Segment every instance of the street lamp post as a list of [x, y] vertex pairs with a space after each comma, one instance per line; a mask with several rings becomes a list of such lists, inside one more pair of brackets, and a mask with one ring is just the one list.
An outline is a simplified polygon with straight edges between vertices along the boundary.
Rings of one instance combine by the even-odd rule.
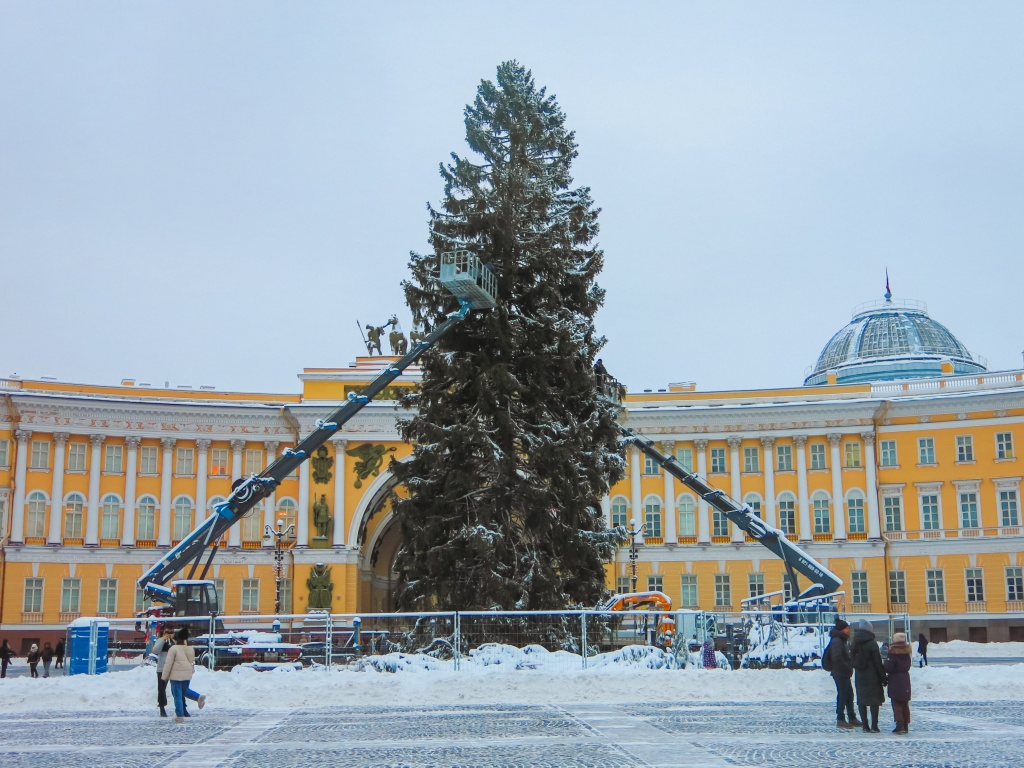
[[295, 528], [294, 524], [289, 525], [287, 529], [284, 528], [284, 520], [278, 518], [276, 531], [270, 524], [265, 525], [264, 538], [268, 540], [272, 538], [275, 540], [275, 582], [276, 586], [275, 603], [275, 614], [280, 614], [281, 606], [281, 588], [284, 553], [281, 545], [282, 539], [288, 536], [294, 536]]
[[634, 518], [630, 521], [631, 526], [627, 533], [630, 539], [630, 544], [629, 555], [631, 574], [631, 591], [635, 593], [637, 590], [637, 583], [638, 577], [637, 572], [638, 550], [638, 545], [643, 543], [643, 536], [646, 530], [646, 523], [640, 525], [638, 519]]

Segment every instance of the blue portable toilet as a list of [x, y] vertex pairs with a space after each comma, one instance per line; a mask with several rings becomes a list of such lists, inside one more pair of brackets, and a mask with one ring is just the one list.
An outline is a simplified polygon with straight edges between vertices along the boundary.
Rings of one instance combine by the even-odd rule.
[[98, 674], [107, 672], [107, 660], [109, 629], [109, 620], [98, 617], [81, 617], [68, 625], [67, 640], [68, 674]]

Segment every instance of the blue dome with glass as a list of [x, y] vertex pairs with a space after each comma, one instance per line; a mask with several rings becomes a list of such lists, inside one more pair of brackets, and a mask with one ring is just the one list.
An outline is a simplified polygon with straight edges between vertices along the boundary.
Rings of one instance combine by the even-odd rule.
[[845, 384], [940, 376], [944, 374], [972, 374], [987, 371], [984, 360], [971, 355], [967, 349], [946, 327], [929, 317], [926, 306], [922, 302], [910, 301], [894, 302], [888, 289], [884, 301], [866, 303], [855, 308], [851, 322], [832, 337], [823, 349], [813, 370], [803, 383], [808, 386], [829, 383], [829, 373], [835, 373], [834, 383]]

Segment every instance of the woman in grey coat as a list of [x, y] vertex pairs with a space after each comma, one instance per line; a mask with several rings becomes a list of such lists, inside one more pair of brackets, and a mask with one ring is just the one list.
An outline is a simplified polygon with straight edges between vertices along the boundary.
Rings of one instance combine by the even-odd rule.
[[[858, 706], [864, 732], [879, 733], [878, 723], [879, 707], [885, 700], [884, 688], [887, 682], [887, 676], [882, 661], [879, 647], [870, 623], [863, 619], [856, 623], [852, 641], [851, 654], [855, 675], [855, 684]], [[868, 717], [870, 709], [870, 726]]]

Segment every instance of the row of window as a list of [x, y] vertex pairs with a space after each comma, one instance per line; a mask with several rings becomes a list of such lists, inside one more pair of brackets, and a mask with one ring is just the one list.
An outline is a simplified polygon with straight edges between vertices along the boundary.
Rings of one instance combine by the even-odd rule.
[[[101, 578], [99, 581], [97, 611], [99, 615], [115, 616], [118, 612], [118, 578]], [[63, 578], [62, 582], [60, 612], [65, 613], [82, 613], [81, 599], [82, 583], [81, 578]], [[27, 613], [39, 613], [43, 612], [44, 578], [26, 578], [24, 588], [23, 611]], [[255, 578], [241, 579], [240, 608], [241, 612], [259, 612], [260, 580]], [[281, 596], [282, 610], [291, 611], [291, 579], [281, 579]], [[135, 586], [135, 599], [134, 612], [138, 613], [149, 608], [152, 603], [142, 590]], [[225, 605], [225, 579], [214, 579], [220, 607]]]
[[[1017, 489], [996, 489], [999, 526], [1020, 526], [1020, 509]], [[810, 498], [813, 520], [813, 533], [827, 534], [832, 532], [831, 498], [827, 492], [818, 490]], [[845, 499], [847, 530], [851, 533], [864, 533], [866, 529], [864, 493], [858, 489], [851, 489]], [[978, 491], [962, 491], [958, 493], [959, 521], [961, 528], [979, 528], [981, 519]], [[696, 536], [696, 497], [684, 493], [677, 502], [679, 536]], [[776, 503], [779, 528], [788, 535], [796, 535], [796, 497], [788, 491], [780, 494]], [[919, 498], [922, 530], [937, 530], [941, 528], [940, 494], [924, 493]], [[904, 531], [904, 517], [901, 496], [883, 496], [884, 525], [886, 531]], [[647, 536], [662, 537], [662, 513], [661, 500], [656, 496], [648, 496], [644, 502], [644, 520]], [[628, 527], [628, 501], [623, 497], [617, 497], [611, 502], [612, 526]], [[713, 536], [729, 536], [729, 521], [721, 511], [711, 509], [711, 532]], [[750, 493], [743, 500], [760, 518], [762, 501], [758, 494]]]
[[[69, 472], [86, 472], [90, 448], [87, 442], [69, 442], [66, 449], [65, 470]], [[180, 476], [192, 476], [196, 474], [197, 450], [191, 447], [176, 447], [174, 457], [174, 474]], [[51, 442], [44, 440], [32, 440], [29, 458], [29, 470], [47, 470], [51, 468]], [[110, 444], [103, 447], [102, 469], [105, 473], [124, 473], [125, 446], [117, 444]], [[159, 446], [141, 446], [138, 451], [138, 474], [143, 475], [159, 475]], [[212, 448], [208, 453], [208, 474], [213, 477], [228, 477], [230, 453], [228, 448]], [[246, 449], [243, 453], [243, 476], [260, 473], [266, 465], [266, 452], [261, 449]], [[0, 438], [0, 467], [10, 466], [10, 440]], [[206, 471], [206, 467], [199, 467], [200, 472]]]
[[[64, 499], [62, 537], [76, 539], [83, 536], [86, 499], [81, 493], [73, 492]], [[144, 495], [136, 502], [135, 535], [136, 540], [156, 540], [158, 500], [153, 495]], [[122, 501], [116, 494], [107, 494], [100, 501], [100, 539], [115, 539], [121, 537]], [[45, 494], [34, 490], [26, 499], [27, 513], [25, 531], [26, 537], [43, 537], [47, 535], [47, 507], [49, 502]], [[172, 539], [182, 540], [194, 527], [194, 504], [191, 498], [183, 495], [174, 499], [171, 506]], [[243, 541], [257, 541], [263, 537], [263, 500], [242, 520], [241, 535]], [[276, 515], [285, 520], [285, 527], [297, 521], [297, 504], [292, 498], [281, 498], [276, 505]], [[225, 500], [221, 495], [209, 499], [208, 510]]]
[[[935, 439], [931, 437], [922, 437], [917, 439], [917, 464], [922, 465], [937, 465], [935, 445]], [[974, 441], [972, 435], [957, 435], [955, 439], [956, 443], [956, 463], [970, 463], [975, 461]], [[882, 440], [879, 444], [879, 462], [881, 467], [899, 467], [899, 461], [896, 440]], [[1013, 434], [1009, 432], [995, 433], [995, 456], [997, 460], [1008, 460], [1014, 458]]]
[[[1004, 569], [1005, 583], [1005, 597], [1007, 601], [1024, 601], [1024, 566], [1009, 566]], [[967, 603], [978, 603], [986, 601], [983, 568], [969, 568], [964, 570]], [[928, 603], [946, 603], [945, 575], [942, 569], [929, 569], [925, 571], [926, 597]], [[849, 584], [852, 605], [866, 605], [870, 603], [867, 571], [853, 571]], [[714, 574], [715, 607], [731, 608], [733, 603], [732, 588], [732, 578], [730, 574]], [[681, 607], [698, 608], [698, 577], [694, 575], [681, 575], [680, 580]], [[889, 571], [890, 602], [894, 604], [907, 604], [906, 571]], [[756, 597], [765, 593], [765, 575], [761, 573], [750, 573], [747, 578], [747, 597]], [[647, 591], [664, 591], [664, 575], [648, 575], [647, 580]], [[619, 576], [616, 585], [619, 594], [631, 592], [631, 582], [628, 576]], [[793, 599], [795, 592], [788, 575], [783, 575], [783, 588], [786, 600]]]
[[[809, 442], [807, 446], [808, 452], [809, 470], [828, 470], [827, 445], [822, 442]], [[774, 445], [775, 471], [784, 472], [793, 471], [793, 446], [788, 444]], [[760, 473], [762, 451], [756, 446], [744, 446], [742, 450], [742, 472], [747, 473]], [[972, 435], [956, 435], [956, 462], [969, 463], [975, 461], [974, 442]], [[995, 433], [995, 455], [998, 460], [1014, 459], [1013, 436], [1012, 432]], [[881, 467], [895, 467], [899, 464], [896, 440], [882, 440], [879, 444], [879, 463]], [[862, 468], [861, 444], [857, 442], [845, 442], [842, 448], [843, 468]], [[931, 437], [918, 438], [918, 465], [936, 465], [935, 439]], [[709, 474], [727, 474], [727, 449], [723, 447], [711, 447], [709, 451]], [[680, 446], [676, 451], [676, 460], [687, 471], [693, 472], [693, 448]], [[660, 467], [654, 459], [645, 456], [643, 474], [656, 475], [660, 473]]]

